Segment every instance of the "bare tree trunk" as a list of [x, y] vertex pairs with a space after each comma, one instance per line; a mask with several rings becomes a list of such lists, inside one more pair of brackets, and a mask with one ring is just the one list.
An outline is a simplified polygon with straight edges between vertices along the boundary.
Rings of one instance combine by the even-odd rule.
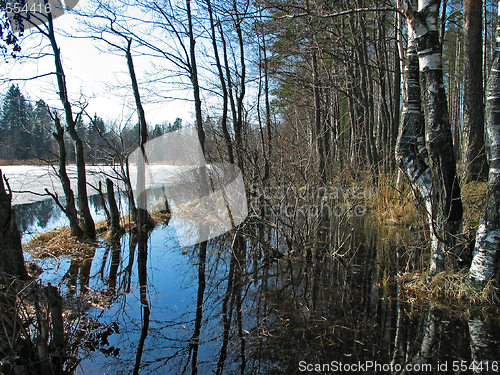
[[323, 139], [324, 135], [322, 124], [323, 123], [322, 114], [322, 106], [320, 94], [320, 85], [318, 68], [317, 57], [317, 52], [313, 50], [312, 55], [313, 79], [314, 102], [315, 104], [314, 108], [315, 110], [315, 126], [316, 146], [318, 154], [319, 160], [319, 171], [320, 179], [322, 184], [326, 185], [327, 181], [326, 173], [325, 152]]
[[[0, 169], [0, 272], [23, 279], [27, 279], [28, 277], [25, 266], [24, 261], [21, 243], [21, 237], [15, 219], [15, 213], [11, 206], [12, 194], [7, 180]], [[6, 181], [9, 193], [6, 192], [3, 179]]]
[[[422, 97], [425, 119], [426, 146], [428, 150], [429, 164], [432, 174], [432, 209], [431, 214], [434, 221], [434, 230], [440, 241], [445, 243], [443, 250], [447, 252], [452, 250], [456, 244], [456, 236], [461, 232], [463, 211], [456, 169], [456, 165], [453, 148], [453, 142], [450, 125], [442, 72], [441, 47], [437, 25], [440, 0], [419, 1], [419, 14], [422, 18], [422, 25], [426, 31], [417, 32], [417, 52], [419, 57], [420, 77]], [[443, 271], [448, 260], [454, 262], [453, 257], [449, 257], [439, 248], [431, 254], [431, 273]], [[420, 29], [420, 24], [415, 30]]]
[[102, 181], [99, 181], [98, 188], [97, 190], [100, 198], [101, 198], [102, 205], [105, 212], [106, 220], [108, 228], [111, 224], [111, 216], [108, 208], [106, 204], [106, 199], [104, 195], [104, 193], [102, 189]]
[[[493, 333], [490, 328], [490, 325], [478, 317], [471, 317], [468, 321], [469, 334], [470, 340], [471, 362], [476, 363], [478, 368], [482, 365], [484, 369], [489, 369], [488, 364], [491, 364], [494, 357], [493, 350], [494, 344], [492, 339]], [[474, 370], [474, 373], [483, 373], [483, 371], [478, 369], [479, 370]]]
[[83, 232], [79, 225], [78, 217], [75, 202], [74, 194], [70, 184], [70, 180], [67, 174], [66, 167], [66, 149], [64, 139], [64, 130], [57, 115], [55, 115], [54, 120], [56, 132], [52, 133], [58, 144], [59, 154], [58, 176], [61, 182], [66, 199], [66, 203], [64, 207], [62, 206], [57, 197], [51, 194], [70, 221], [70, 232], [71, 236], [79, 237], [83, 236]]
[[[462, 48], [461, 35], [457, 34], [455, 46], [456, 54], [454, 62], [454, 69], [452, 73], [450, 69], [450, 79], [448, 85], [448, 93], [450, 120], [452, 126], [455, 157], [459, 160], [462, 158], [461, 151], [462, 147], [461, 136], [462, 131], [461, 126], [461, 114], [462, 110], [461, 105], [463, 97], [462, 83], [463, 81], [461, 66], [462, 60], [460, 57]], [[449, 65], [452, 65], [451, 60]], [[480, 109], [484, 111], [484, 108]]]
[[196, 43], [194, 35], [193, 28], [191, 6], [191, 0], [186, 0], [186, 8], [188, 20], [188, 34], [190, 42], [190, 50], [189, 48], [190, 56], [189, 69], [191, 84], [192, 82], [195, 105], [196, 124], [197, 126], [198, 136], [202, 151], [205, 152], [205, 133], [203, 125], [203, 121], [201, 105], [201, 96], [199, 83], [198, 78], [197, 64], [196, 60], [195, 43]]
[[426, 319], [427, 323], [425, 327], [424, 333], [419, 351], [415, 356], [412, 361], [413, 366], [420, 365], [428, 363], [430, 359], [436, 351], [436, 347], [438, 344], [442, 327], [441, 319], [439, 315], [439, 311], [433, 307], [431, 307], [427, 315]]
[[379, 158], [374, 136], [374, 116], [373, 83], [371, 66], [368, 53], [368, 42], [366, 37], [367, 33], [364, 18], [360, 16], [359, 21], [361, 32], [362, 46], [360, 47], [362, 64], [360, 68], [361, 76], [361, 86], [365, 109], [365, 116], [364, 120], [365, 124], [366, 140], [367, 151], [370, 162], [370, 166], [372, 173], [372, 178], [373, 186], [377, 186], [380, 172], [379, 169]]
[[210, 19], [211, 31], [211, 37], [218, 74], [221, 85], [222, 92], [223, 98], [223, 106], [221, 124], [222, 129], [224, 138], [226, 145], [228, 155], [229, 163], [234, 165], [234, 156], [232, 146], [232, 141], [228, 129], [227, 125], [228, 113], [228, 92], [226, 83], [220, 59], [219, 54], [216, 38], [216, 31], [215, 24], [211, 2], [210, 0], [206, 0], [207, 5]]
[[107, 192], [110, 214], [110, 225], [111, 233], [112, 237], [114, 237], [121, 232], [120, 223], [120, 215], [114, 194], [113, 182], [108, 177], [106, 180]]
[[487, 164], [484, 146], [484, 95], [482, 79], [477, 79], [482, 76], [482, 0], [464, 0], [464, 111], [463, 148], [463, 162], [465, 170], [464, 176], [466, 180], [486, 179], [487, 175]]
[[59, 48], [56, 42], [51, 14], [49, 12], [48, 17], [48, 32], [46, 34], [50, 41], [55, 60], [56, 73], [60, 99], [63, 105], [66, 118], [67, 130], [71, 138], [75, 148], [76, 161], [77, 167], [77, 177], [78, 205], [82, 216], [84, 229], [86, 235], [93, 239], [96, 237], [95, 225], [90, 212], [88, 201], [86, 175], [84, 153], [83, 143], [75, 128], [76, 124], [74, 120], [71, 105], [69, 101], [65, 79], [65, 75], [63, 70], [60, 52]]
[[430, 213], [432, 212], [431, 198], [432, 178], [430, 169], [426, 162], [427, 154], [424, 139], [424, 131], [423, 120], [421, 110], [421, 99], [419, 73], [419, 65], [415, 41], [415, 33], [410, 22], [407, 23], [408, 37], [405, 67], [404, 68], [403, 87], [403, 103], [402, 116], [399, 134], [396, 147], [396, 160], [399, 167], [405, 174], [408, 178], [417, 196], [422, 199], [429, 215], [431, 242], [433, 248], [439, 246], [439, 242], [433, 230], [433, 221]]
[[489, 280], [494, 276], [498, 277], [499, 269], [498, 264], [499, 260], [500, 234], [500, 50], [500, 43], [499, 39], [500, 35], [500, 12], [497, 21], [497, 40], [492, 67], [488, 81], [486, 93], [486, 120], [488, 135], [489, 157], [489, 174], [487, 198], [484, 215], [481, 220], [476, 237], [476, 246], [473, 254], [473, 258], [469, 273], [469, 278], [483, 288]]
[[235, 27], [237, 32], [240, 61], [239, 84], [239, 94], [237, 97], [237, 122], [234, 126], [236, 146], [238, 150], [238, 165], [242, 173], [244, 173], [243, 158], [243, 126], [244, 122], [243, 119], [244, 105], [243, 101], [246, 93], [246, 71], [245, 52], [243, 36], [241, 25], [243, 20], [239, 12], [236, 0], [233, 0], [233, 10], [235, 17]]
[[265, 165], [264, 178], [266, 184], [270, 174], [270, 166], [273, 148], [272, 141], [271, 109], [270, 100], [269, 75], [269, 64], [267, 56], [267, 48], [265, 38], [263, 34], [263, 44], [264, 72], [264, 84], [265, 106], [266, 119], [267, 137], [268, 155], [266, 159]]
[[126, 38], [127, 40], [126, 58], [132, 85], [139, 121], [139, 146], [142, 158], [137, 159], [137, 198], [138, 202], [137, 207], [137, 224], [140, 228], [151, 223], [151, 221], [147, 209], [147, 195], [145, 183], [145, 162], [147, 162], [147, 158], [145, 153], [144, 146], [148, 139], [147, 123], [146, 122], [144, 109], [142, 105], [140, 94], [131, 51], [132, 38]]
[[[233, 0], [234, 24], [238, 37], [238, 44], [240, 56], [240, 66], [239, 79], [239, 94], [235, 87], [235, 83], [233, 79], [229, 63], [228, 48], [221, 23], [219, 23], [219, 29], [222, 45], [228, 93], [233, 122], [233, 129], [235, 134], [236, 154], [238, 166], [243, 174], [244, 173], [242, 148], [243, 144], [243, 102], [246, 90], [246, 68], [244, 44], [241, 24], [243, 20], [237, 7], [237, 2]], [[193, 61], [194, 55], [191, 58]]]
[[61, 373], [63, 367], [66, 347], [66, 340], [64, 332], [63, 309], [62, 297], [59, 294], [58, 289], [50, 284], [45, 289], [47, 296], [52, 325], [52, 339], [50, 345], [52, 352], [51, 361], [56, 373]]
[[150, 308], [147, 296], [148, 289], [147, 278], [148, 241], [148, 234], [146, 231], [139, 229], [138, 256], [137, 255], [140, 292], [140, 297], [142, 314], [142, 321], [141, 334], [137, 349], [133, 374], [135, 375], [140, 373], [144, 344], [148, 334], [150, 319]]
[[409, 23], [409, 29], [413, 29], [418, 54], [421, 97], [425, 116], [425, 145], [428, 154], [427, 158], [432, 178], [425, 183], [430, 189], [430, 206], [428, 199], [426, 203], [430, 216], [431, 232], [434, 237], [431, 246], [431, 253], [430, 272], [434, 274], [443, 271], [448, 264], [455, 266], [456, 258], [452, 253], [455, 249], [457, 242], [457, 237], [462, 228], [462, 204], [457, 176], [452, 138], [442, 72], [441, 49], [438, 26], [438, 14], [440, 6], [440, 0], [424, 0], [418, 2], [418, 13], [414, 10], [413, 6], [407, 3], [406, 10]]

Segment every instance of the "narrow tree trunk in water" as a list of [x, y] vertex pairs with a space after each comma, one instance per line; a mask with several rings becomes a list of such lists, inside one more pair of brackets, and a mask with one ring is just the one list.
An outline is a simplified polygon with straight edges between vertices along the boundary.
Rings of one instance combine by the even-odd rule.
[[139, 229], [138, 258], [138, 267], [140, 291], [140, 297], [142, 313], [142, 323], [141, 334], [137, 349], [133, 374], [135, 375], [140, 373], [142, 357], [143, 355], [144, 344], [148, 334], [150, 319], [150, 312], [149, 303], [147, 297], [147, 270], [148, 248], [148, 234], [146, 231]]
[[56, 114], [54, 120], [56, 132], [52, 133], [58, 144], [59, 152], [59, 165], [58, 176], [61, 182], [66, 200], [65, 208], [62, 208], [70, 222], [70, 232], [71, 236], [81, 237], [83, 236], [83, 232], [79, 225], [78, 217], [76, 208], [74, 195], [66, 169], [66, 149], [64, 139], [64, 130], [60, 123], [59, 119]]
[[21, 238], [15, 219], [15, 213], [11, 205], [12, 196], [9, 187], [9, 193], [6, 192], [3, 179], [4, 177], [0, 169], [0, 273], [4, 273], [9, 275], [18, 277], [22, 279], [27, 279], [28, 277], [25, 266], [24, 261], [21, 243]]
[[111, 221], [110, 225], [111, 233], [113, 237], [121, 232], [120, 223], [120, 215], [114, 194], [113, 182], [108, 177], [106, 180], [107, 189], [107, 193], [109, 205], [110, 213], [110, 221]]
[[[482, 364], [484, 368], [488, 368], [487, 364], [492, 362], [494, 357], [492, 349], [492, 342], [491, 338], [493, 334], [491, 331], [489, 324], [477, 317], [471, 317], [468, 321], [469, 335], [470, 339], [471, 359], [473, 363]], [[477, 373], [481, 373], [483, 371], [477, 371]]]
[[102, 189], [102, 181], [99, 181], [98, 188], [99, 197], [101, 198], [102, 205], [105, 212], [106, 218], [106, 220], [108, 227], [111, 225], [111, 216], [108, 208], [106, 204], [106, 199], [104, 195], [104, 193]]
[[58, 289], [49, 283], [46, 290], [52, 325], [52, 340], [50, 345], [53, 351], [52, 359], [52, 363], [57, 373], [61, 373], [63, 367], [66, 345], [66, 341], [64, 332], [63, 309], [62, 297], [59, 294]]
[[486, 119], [488, 136], [489, 152], [489, 170], [488, 189], [484, 215], [481, 220], [476, 237], [476, 246], [473, 255], [473, 260], [469, 272], [469, 276], [472, 281], [482, 287], [494, 276], [498, 277], [499, 269], [498, 265], [500, 252], [499, 250], [500, 246], [500, 24], [497, 18], [497, 29], [496, 46], [491, 70], [487, 85], [486, 96]]
[[77, 169], [77, 178], [78, 204], [83, 221], [83, 228], [85, 232], [91, 239], [95, 239], [96, 235], [95, 226], [92, 216], [91, 217], [88, 201], [85, 163], [84, 154], [83, 143], [76, 130], [76, 123], [73, 117], [71, 105], [68, 98], [64, 72], [63, 70], [60, 51], [55, 39], [52, 17], [49, 12], [48, 19], [48, 31], [47, 35], [50, 41], [55, 60], [56, 73], [60, 99], [63, 105], [66, 118], [67, 130], [71, 138], [75, 148], [75, 152]]
[[151, 221], [147, 209], [147, 196], [145, 182], [145, 164], [147, 160], [144, 147], [148, 139], [147, 125], [145, 117], [145, 113], [142, 104], [131, 51], [131, 47], [132, 39], [127, 38], [128, 43], [126, 53], [128, 67], [138, 114], [139, 124], [139, 145], [142, 158], [137, 159], [137, 198], [138, 202], [137, 207], [137, 223], [138, 227], [149, 226]]

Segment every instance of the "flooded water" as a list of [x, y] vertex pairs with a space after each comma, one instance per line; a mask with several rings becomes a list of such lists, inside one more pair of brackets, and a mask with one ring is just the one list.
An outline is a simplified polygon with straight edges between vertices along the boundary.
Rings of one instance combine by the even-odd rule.
[[[445, 309], [437, 303], [411, 304], [399, 301], [400, 287], [394, 275], [424, 268], [426, 233], [382, 225], [370, 214], [360, 215], [331, 215], [311, 225], [304, 217], [295, 229], [281, 230], [250, 217], [238, 231], [210, 240], [207, 246], [180, 247], [174, 226], [161, 224], [149, 233], [124, 235], [118, 244], [112, 245], [105, 243], [86, 256], [34, 259], [43, 268], [42, 280], [59, 286], [62, 295], [73, 311], [67, 317], [71, 348], [80, 360], [75, 372], [79, 374], [325, 374], [338, 372], [379, 373], [474, 373], [471, 364], [481, 365], [484, 374], [500, 372], [499, 319], [487, 309], [465, 311]], [[53, 201], [44, 200], [16, 206], [19, 227], [24, 233], [23, 241], [31, 235], [67, 223]], [[91, 197], [93, 215], [104, 218], [99, 197]]]

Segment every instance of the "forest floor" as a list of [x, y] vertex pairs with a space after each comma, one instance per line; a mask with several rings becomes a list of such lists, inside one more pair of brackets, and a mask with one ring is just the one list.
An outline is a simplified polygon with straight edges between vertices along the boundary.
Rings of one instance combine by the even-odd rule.
[[[425, 271], [416, 271], [398, 275], [395, 279], [401, 286], [401, 298], [409, 302], [427, 300], [455, 308], [459, 307], [467, 309], [471, 307], [500, 305], [500, 290], [495, 280], [490, 280], [483, 290], [479, 291], [468, 282], [468, 267], [457, 270], [449, 270], [440, 273], [431, 278]], [[487, 182], [471, 182], [461, 187], [461, 195], [464, 209], [463, 220], [462, 249], [459, 257], [466, 265], [471, 263], [475, 240], [475, 235], [482, 216], [487, 193]]]

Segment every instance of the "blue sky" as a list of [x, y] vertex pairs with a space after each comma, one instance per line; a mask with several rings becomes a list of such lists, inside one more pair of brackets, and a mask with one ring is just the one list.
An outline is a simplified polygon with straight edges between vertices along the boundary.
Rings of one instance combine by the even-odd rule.
[[[74, 103], [87, 103], [86, 111], [92, 116], [96, 113], [108, 123], [113, 122], [122, 127], [127, 122], [135, 123], [137, 119], [125, 57], [123, 54], [109, 52], [106, 45], [90, 39], [74, 38], [80, 34], [76, 29], [81, 28], [76, 15], [68, 13], [54, 20], [55, 27], [59, 32], [57, 40], [61, 50], [70, 99]], [[55, 75], [28, 81], [15, 81], [16, 77], [23, 79], [54, 71], [53, 56], [45, 56], [39, 59], [21, 60], [5, 59], [0, 66], [0, 94], [4, 94], [12, 83], [18, 84], [24, 94], [33, 102], [41, 98], [56, 109], [61, 107], [57, 94]], [[178, 116], [186, 123], [191, 122], [192, 117], [191, 90], [180, 90], [170, 91], [168, 95], [179, 99], [178, 100], [164, 99], [153, 94], [158, 91], [153, 83], [145, 83], [152, 69], [150, 58], [136, 56], [134, 61], [139, 81], [148, 123], [153, 125], [167, 121], [173, 123]], [[38, 43], [39, 39], [27, 31], [22, 44], [24, 54], [42, 51], [50, 52], [49, 48], [43, 47]], [[75, 9], [85, 6], [90, 0], [81, 0]], [[47, 40], [41, 41], [47, 46]]]

